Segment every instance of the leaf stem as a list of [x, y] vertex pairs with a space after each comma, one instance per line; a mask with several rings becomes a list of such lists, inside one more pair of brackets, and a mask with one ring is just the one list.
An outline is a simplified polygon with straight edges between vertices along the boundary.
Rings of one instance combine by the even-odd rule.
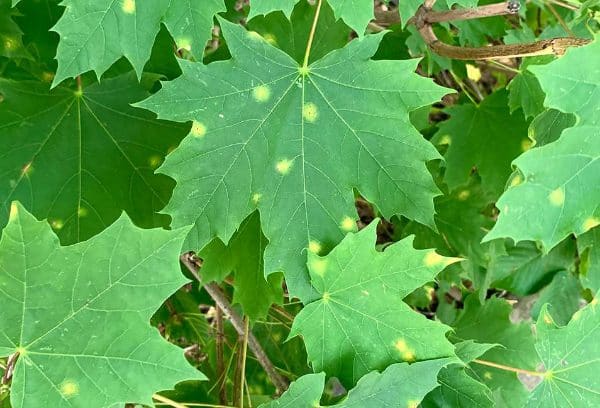
[[478, 359], [474, 359], [473, 362], [483, 365], [503, 370], [527, 375], [534, 376], [542, 377], [547, 374], [544, 372], [533, 371], [512, 367], [492, 362]]
[[[243, 320], [237, 312], [231, 305], [229, 301], [218, 285], [213, 282], [207, 283], [203, 282], [199, 273], [201, 261], [194, 252], [188, 252], [180, 255], [180, 261], [194, 277], [204, 288], [216, 303], [229, 317], [231, 324], [239, 335], [245, 334], [245, 326]], [[277, 370], [252, 332], [248, 331], [248, 346], [259, 362], [265, 371], [270, 380], [275, 387], [278, 394], [282, 394], [289, 386], [288, 382]]]
[[307, 70], [308, 66], [311, 49], [315, 34], [319, 16], [322, 4], [322, 0], [318, 0], [317, 3], [315, 15], [313, 21], [309, 35], [306, 49], [302, 68]]
[[173, 408], [187, 408], [187, 406], [174, 401], [168, 398], [158, 394], [154, 394], [152, 397], [153, 399]]
[[241, 379], [240, 383], [239, 406], [240, 408], [244, 408], [244, 396], [245, 376], [246, 362], [248, 343], [249, 325], [249, 321], [247, 317], [244, 317], [244, 334], [242, 340], [242, 349], [240, 375]]
[[19, 352], [16, 352], [10, 356], [7, 361], [5, 370], [0, 382], [0, 384], [5, 385], [6, 385], [11, 381], [15, 366], [20, 354]]
[[222, 404], [228, 404], [227, 391], [225, 384], [226, 380], [224, 358], [224, 345], [223, 312], [221, 308], [217, 304], [216, 309], [216, 357], [217, 373], [219, 392], [219, 402]]

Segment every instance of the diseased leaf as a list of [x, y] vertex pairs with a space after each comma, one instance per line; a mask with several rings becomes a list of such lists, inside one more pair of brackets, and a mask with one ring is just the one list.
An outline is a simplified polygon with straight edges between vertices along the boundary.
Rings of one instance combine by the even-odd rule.
[[[436, 377], [440, 369], [454, 360], [450, 358], [445, 358], [409, 364], [405, 363], [393, 364], [380, 373], [373, 371], [362, 377], [355, 386], [341, 402], [328, 406], [336, 408], [361, 408], [375, 404], [379, 408], [395, 408], [416, 407], [426, 394], [437, 385]], [[290, 389], [278, 399], [268, 404], [263, 404], [258, 408], [272, 408], [321, 407], [319, 401], [323, 392], [325, 379], [325, 373], [304, 375], [290, 385]]]
[[592, 290], [592, 294], [600, 290], [600, 227], [596, 227], [577, 238], [577, 244], [580, 256], [580, 267], [581, 281], [583, 286]]
[[439, 144], [449, 144], [448, 149], [445, 155], [446, 167], [444, 180], [452, 190], [469, 181], [469, 177], [475, 167], [481, 178], [483, 188], [496, 196], [500, 195], [511, 172], [511, 161], [530, 146], [531, 142], [527, 137], [527, 123], [522, 119], [522, 115], [517, 113], [510, 115], [506, 91], [498, 91], [488, 97], [478, 106], [472, 104], [456, 105], [445, 110], [450, 114], [450, 119], [442, 123], [432, 142]]
[[516, 241], [534, 240], [542, 243], [544, 251], [548, 251], [570, 234], [582, 234], [600, 223], [600, 153], [600, 45], [600, 40], [596, 40], [587, 46], [569, 49], [565, 56], [545, 66], [536, 66], [528, 68], [537, 76], [546, 95], [545, 105], [563, 112], [576, 114], [578, 118], [576, 126], [565, 130], [559, 140], [525, 153], [513, 162], [519, 170], [520, 175], [497, 203], [500, 213], [497, 223], [485, 239], [489, 240], [501, 237], [509, 237]]
[[210, 39], [213, 17], [218, 12], [225, 11], [223, 0], [204, 0], [200, 1], [186, 0], [146, 0], [142, 1], [130, 0], [64, 0], [65, 12], [54, 28], [61, 38], [57, 52], [58, 68], [53, 83], [54, 87], [64, 80], [92, 70], [100, 77], [113, 63], [123, 56], [129, 60], [139, 77], [150, 56], [153, 43], [162, 23], [168, 27], [176, 41], [178, 47], [189, 51], [198, 58], [202, 56], [206, 42]]
[[596, 297], [589, 305], [575, 314], [567, 326], [563, 327], [558, 327], [548, 311], [548, 307], [544, 307], [541, 312], [536, 327], [537, 338], [536, 343], [536, 350], [543, 362], [546, 370], [542, 383], [533, 391], [528, 400], [527, 407], [552, 407], [573, 406], [591, 407], [600, 405], [600, 377], [596, 374], [600, 368], [598, 335], [600, 335], [600, 315], [598, 311], [598, 301]]
[[[263, 231], [269, 242], [265, 252], [265, 275], [282, 270], [291, 295], [308, 302], [312, 292], [305, 266], [307, 248], [326, 252], [341, 240], [344, 233], [355, 229], [354, 188], [375, 205], [387, 217], [400, 213], [427, 225], [433, 225], [433, 198], [438, 192], [425, 165], [426, 161], [439, 157], [437, 151], [410, 125], [408, 112], [439, 99], [447, 91], [413, 73], [417, 61], [369, 61], [381, 39], [381, 35], [368, 36], [328, 55], [304, 69], [295, 61], [257, 35], [223, 21], [222, 28], [233, 56], [231, 60], [205, 65], [181, 61], [183, 76], [164, 85], [162, 90], [138, 105], [157, 112], [159, 117], [179, 121], [194, 120], [191, 133], [167, 159], [160, 170], [178, 181], [172, 200], [164, 211], [173, 216], [173, 226], [196, 224], [192, 240], [199, 249], [216, 236], [226, 243], [244, 218], [258, 207]], [[383, 112], [379, 108], [385, 104], [389, 108]]]
[[354, 384], [363, 375], [372, 370], [379, 370], [394, 362], [413, 362], [453, 356], [453, 348], [444, 335], [448, 327], [437, 322], [431, 321], [408, 307], [402, 299], [418, 287], [431, 280], [446, 266], [456, 260], [442, 257], [432, 250], [415, 250], [412, 246], [412, 238], [407, 238], [388, 247], [382, 254], [375, 250], [377, 219], [368, 227], [356, 234], [348, 234], [340, 244], [326, 257], [310, 254], [308, 263], [312, 282], [319, 298], [305, 306], [295, 318], [290, 336], [302, 335], [314, 371], [324, 371], [329, 375], [338, 377], [344, 384]]
[[207, 246], [199, 255], [203, 258], [202, 277], [208, 281], [214, 280], [220, 281], [230, 273], [234, 271], [234, 278], [233, 282], [234, 290], [233, 303], [240, 303], [245, 314], [254, 320], [265, 317], [272, 303], [281, 303], [283, 294], [281, 274], [273, 274], [267, 277], [264, 276], [264, 270], [263, 251], [268, 242], [261, 231], [259, 214], [255, 212], [246, 220], [242, 224], [227, 246], [217, 239]]
[[149, 94], [137, 82], [133, 75], [125, 75], [85, 87], [82, 94], [63, 86], [49, 92], [47, 84], [39, 82], [19, 82], [0, 79], [0, 91], [4, 99], [0, 106], [0, 201], [0, 227], [6, 225], [11, 200], [19, 200], [37, 217], [48, 219], [63, 243], [74, 243], [88, 238], [99, 232], [118, 218], [122, 210], [126, 210], [135, 223], [146, 228], [168, 224], [168, 218], [154, 212], [166, 204], [174, 183], [164, 175], [153, 175], [169, 149], [176, 147], [188, 128], [181, 125], [155, 120], [149, 112], [129, 107], [129, 103], [142, 99]]
[[2, 318], [0, 322], [0, 357], [19, 352], [11, 389], [12, 408], [39, 406], [56, 407], [106, 407], [116, 403], [135, 402], [151, 404], [153, 393], [187, 379], [203, 379], [203, 375], [186, 362], [182, 350], [166, 342], [149, 323], [150, 317], [168, 295], [187, 282], [178, 270], [177, 255], [187, 231], [141, 230], [123, 216], [101, 234], [85, 242], [62, 248], [46, 222], [39, 222], [15, 202], [11, 207], [10, 220], [0, 239], [0, 300], [2, 304]]
[[12, 16], [18, 12], [12, 9], [10, 0], [0, 0], [0, 57], [15, 58], [31, 58], [31, 57], [25, 48], [22, 42], [22, 32], [18, 25], [13, 21]]

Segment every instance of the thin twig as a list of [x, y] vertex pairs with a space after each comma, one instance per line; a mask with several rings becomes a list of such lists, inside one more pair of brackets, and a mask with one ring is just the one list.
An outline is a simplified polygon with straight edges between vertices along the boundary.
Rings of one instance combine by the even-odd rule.
[[494, 16], [500, 16], [514, 13], [509, 10], [509, 2], [501, 2], [503, 3], [498, 3], [481, 6], [475, 8], [459, 9], [451, 9], [453, 10], [439, 12], [430, 10], [425, 17], [427, 23], [433, 23], [446, 22], [460, 20], [464, 20], [477, 19]]
[[548, 3], [552, 3], [558, 6], [574, 11], [579, 10], [579, 6], [574, 4], [569, 3], [564, 1], [558, 0], [548, 0]]
[[543, 372], [532, 371], [508, 366], [496, 363], [478, 359], [474, 359], [473, 362], [483, 365], [507, 371], [534, 376], [544, 376], [547, 374]]
[[[218, 285], [213, 282], [209, 283], [203, 283], [199, 273], [199, 258], [191, 251], [181, 255], [180, 260], [192, 275], [200, 283], [215, 302], [229, 318], [232, 325], [238, 334], [242, 336], [245, 331], [245, 326], [241, 317], [232, 307], [229, 301]], [[288, 382], [276, 369], [268, 357], [258, 341], [251, 331], [248, 332], [248, 347], [256, 357], [258, 361], [265, 371], [273, 385], [275, 386], [277, 394], [283, 393], [289, 386]]]
[[173, 408], [188, 408], [187, 406], [174, 401], [168, 398], [158, 394], [155, 394], [151, 397], [155, 400], [165, 404]]
[[216, 363], [219, 392], [219, 402], [224, 405], [228, 404], [227, 394], [227, 390], [225, 385], [226, 381], [224, 358], [224, 351], [223, 342], [224, 338], [223, 321], [223, 314], [222, 309], [218, 306], [216, 306], [216, 318], [215, 316], [216, 324]]
[[6, 385], [11, 381], [14, 371], [15, 366], [20, 354], [19, 352], [16, 352], [10, 356], [7, 361], [5, 371], [2, 377], [0, 382], [2, 385]]

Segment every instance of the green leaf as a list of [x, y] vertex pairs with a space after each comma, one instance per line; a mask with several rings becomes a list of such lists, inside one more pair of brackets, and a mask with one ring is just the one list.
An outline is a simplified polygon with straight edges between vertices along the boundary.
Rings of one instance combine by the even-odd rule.
[[536, 74], [546, 94], [545, 106], [578, 115], [577, 125], [564, 131], [559, 140], [521, 155], [514, 163], [520, 172], [520, 178], [502, 196], [497, 204], [500, 214], [497, 223], [485, 239], [489, 240], [501, 237], [509, 237], [516, 241], [533, 240], [541, 242], [544, 250], [548, 251], [571, 233], [582, 234], [600, 223], [600, 191], [597, 187], [600, 183], [600, 117], [597, 113], [600, 108], [600, 77], [596, 74], [600, 68], [600, 42], [598, 39], [585, 47], [569, 49], [565, 56], [545, 66], [537, 66], [528, 68]]
[[408, 238], [391, 245], [382, 253], [375, 250], [377, 219], [368, 227], [356, 234], [348, 234], [344, 239], [331, 253], [324, 257], [311, 254], [308, 263], [313, 287], [318, 293], [318, 299], [306, 305], [295, 318], [290, 336], [302, 335], [314, 371], [324, 371], [329, 375], [338, 377], [344, 384], [354, 384], [363, 375], [372, 370], [379, 370], [394, 362], [413, 362], [453, 356], [453, 348], [445, 337], [448, 327], [437, 322], [428, 320], [422, 315], [413, 311], [401, 300], [418, 287], [431, 280], [447, 265], [454, 262], [454, 258], [444, 258], [432, 250], [415, 250], [412, 246], [412, 239]]
[[[395, 408], [416, 407], [426, 394], [437, 385], [436, 377], [440, 369], [454, 360], [447, 358], [420, 362], [409, 364], [405, 363], [393, 364], [380, 373], [373, 371], [362, 377], [355, 386], [342, 401], [334, 405], [327, 405], [336, 408], [360, 408], [370, 406], [376, 401], [378, 408]], [[288, 391], [279, 399], [268, 404], [262, 404], [258, 408], [272, 408], [321, 407], [319, 401], [323, 392], [325, 379], [325, 373], [304, 375], [292, 383]]]
[[[138, 105], [159, 113], [159, 117], [179, 121], [194, 120], [191, 133], [167, 159], [160, 171], [178, 180], [173, 197], [165, 211], [173, 217], [173, 226], [196, 224], [194, 239], [200, 249], [215, 236], [227, 242], [242, 220], [257, 207], [260, 211], [263, 231], [269, 242], [265, 252], [265, 275], [282, 270], [291, 295], [309, 301], [312, 292], [305, 266], [307, 249], [328, 251], [341, 240], [344, 233], [355, 229], [354, 187], [387, 217], [400, 213], [428, 225], [433, 225], [433, 197], [438, 191], [425, 165], [427, 161], [439, 157], [436, 151], [410, 124], [408, 112], [437, 100], [447, 91], [413, 73], [418, 61], [371, 61], [382, 35], [368, 36], [328, 55], [310, 66], [307, 73], [290, 57], [253, 33], [223, 21], [222, 28], [233, 56], [231, 60], [205, 65], [181, 61], [183, 76], [164, 85], [161, 91]], [[389, 108], [383, 112], [379, 108], [384, 105]]]
[[592, 290], [592, 294], [600, 290], [600, 227], [596, 227], [577, 238], [577, 244], [580, 256], [580, 267], [581, 281], [583, 286]]
[[333, 10], [336, 18], [340, 18], [350, 27], [356, 32], [359, 37], [363, 36], [369, 22], [374, 19], [374, 3], [370, 0], [327, 0]]
[[600, 378], [597, 374], [600, 367], [598, 335], [600, 335], [600, 315], [598, 311], [598, 302], [597, 298], [586, 307], [575, 314], [567, 326], [563, 327], [558, 327], [552, 318], [547, 307], [543, 308], [536, 326], [537, 339], [536, 344], [536, 349], [544, 364], [546, 371], [542, 382], [532, 393], [527, 403], [527, 407], [552, 407], [571, 406], [576, 402], [577, 406], [591, 407], [600, 405]]
[[202, 55], [206, 43], [210, 38], [214, 15], [226, 9], [222, 0], [205, 0], [201, 2], [189, 0], [145, 0], [141, 2], [134, 0], [85, 0], [81, 1], [66, 0], [62, 3], [67, 9], [53, 30], [61, 36], [57, 53], [58, 69], [52, 85], [55, 86], [67, 78], [73, 77], [91, 70], [99, 77], [115, 62], [123, 56], [129, 60], [139, 77], [150, 56], [153, 43], [162, 23], [168, 27], [176, 41], [178, 47], [189, 51], [199, 59]]
[[267, 277], [264, 276], [264, 270], [263, 251], [268, 242], [261, 231], [259, 214], [255, 212], [246, 220], [242, 224], [227, 246], [217, 239], [203, 250], [200, 254], [203, 260], [202, 275], [203, 279], [220, 281], [231, 272], [234, 272], [234, 290], [233, 303], [241, 304], [245, 314], [254, 320], [264, 318], [273, 303], [281, 304], [283, 295], [281, 274], [273, 274]]
[[536, 147], [540, 147], [555, 141], [559, 138], [562, 131], [576, 124], [576, 117], [572, 114], [567, 114], [555, 109], [548, 109], [543, 112], [534, 118], [529, 127], [528, 133], [530, 138], [534, 141]]
[[528, 71], [522, 68], [522, 72], [513, 78], [507, 88], [509, 91], [509, 99], [508, 103], [510, 108], [510, 113], [521, 109], [526, 118], [533, 117], [539, 114], [544, 110], [543, 103], [545, 95], [535, 75]]
[[263, 15], [265, 16], [275, 11], [281, 11], [289, 18], [291, 15], [293, 9], [298, 0], [252, 0], [250, 6], [250, 11], [248, 15], [248, 21], [258, 15]]
[[450, 107], [445, 111], [450, 114], [450, 119], [442, 123], [432, 142], [439, 144], [449, 144], [448, 149], [445, 155], [446, 169], [444, 179], [451, 190], [467, 182], [474, 166], [481, 177], [483, 188], [496, 196], [500, 195], [504, 188], [505, 182], [511, 172], [511, 161], [531, 145], [531, 141], [527, 137], [527, 122], [523, 120], [521, 114], [510, 114], [508, 106], [508, 95], [506, 91], [498, 91], [488, 97], [479, 105], [467, 104]]
[[548, 304], [552, 307], [554, 320], [561, 325], [566, 325], [569, 321], [574, 313], [580, 308], [581, 296], [581, 286], [577, 278], [568, 272], [562, 271], [555, 275], [551, 283], [542, 290], [539, 297], [531, 311], [532, 317], [537, 320], [544, 305]]
[[74, 243], [88, 238], [99, 232], [119, 217], [122, 210], [126, 210], [135, 223], [144, 227], [168, 225], [168, 217], [154, 213], [169, 199], [173, 181], [164, 176], [152, 174], [168, 150], [176, 147], [188, 128], [182, 125], [155, 120], [152, 114], [130, 107], [129, 103], [142, 99], [148, 95], [131, 74], [111, 79], [86, 87], [81, 95], [76, 91], [63, 86], [49, 92], [48, 85], [40, 82], [19, 82], [0, 79], [0, 91], [5, 97], [0, 106], [0, 158], [0, 172], [4, 181], [0, 184], [0, 227], [6, 224], [11, 200], [20, 200], [36, 217], [47, 218], [64, 243]]
[[18, 25], [13, 21], [12, 16], [18, 13], [18, 11], [12, 9], [10, 0], [0, 0], [0, 57], [17, 58], [31, 58], [30, 54], [26, 50], [22, 42], [22, 32]]
[[[505, 299], [493, 298], [486, 300], [484, 304], [480, 303], [478, 298], [475, 294], [465, 298], [465, 309], [453, 325], [456, 338], [463, 340], [471, 339], [481, 343], [498, 344], [502, 346], [493, 348], [482, 355], [481, 359], [495, 363], [534, 371], [539, 361], [534, 350], [534, 339], [529, 325], [525, 323], [512, 323], [509, 317], [512, 310], [511, 306]], [[502, 370], [472, 362], [470, 367], [483, 382], [493, 391], [509, 390], [514, 400], [514, 406], [521, 406], [520, 402], [526, 398], [526, 391], [515, 373]]]
[[187, 231], [141, 230], [123, 216], [101, 234], [85, 242], [62, 248], [47, 223], [38, 221], [15, 202], [11, 207], [10, 222], [3, 231], [0, 243], [0, 295], [3, 317], [0, 321], [0, 357], [19, 352], [12, 383], [11, 401], [13, 408], [29, 407], [42, 405], [52, 407], [73, 406], [106, 407], [115, 403], [134, 402], [151, 404], [151, 394], [186, 379], [200, 379], [204, 376], [185, 361], [182, 350], [166, 342], [149, 323], [150, 317], [166, 297], [187, 282], [179, 271], [177, 256]]

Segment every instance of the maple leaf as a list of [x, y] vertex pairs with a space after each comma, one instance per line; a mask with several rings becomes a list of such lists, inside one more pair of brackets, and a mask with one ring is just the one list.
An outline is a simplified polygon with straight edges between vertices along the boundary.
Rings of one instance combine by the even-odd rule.
[[22, 42], [22, 32], [18, 25], [13, 21], [12, 16], [17, 13], [15, 10], [11, 9], [11, 2], [8, 0], [0, 0], [0, 57], [17, 58], [32, 58], [25, 48]]
[[[392, 364], [380, 373], [373, 371], [362, 377], [343, 401], [333, 405], [327, 405], [336, 408], [358, 408], [369, 406], [376, 400], [378, 408], [395, 408], [416, 407], [426, 394], [438, 385], [436, 380], [438, 371], [456, 359], [446, 358], [408, 364], [404, 363]], [[259, 408], [270, 408], [321, 407], [319, 401], [323, 392], [325, 383], [325, 373], [318, 373], [305, 375], [293, 382], [288, 390], [279, 399], [272, 402], [260, 405]]]
[[527, 152], [513, 161], [520, 173], [511, 181], [511, 186], [500, 198], [497, 204], [500, 214], [496, 225], [484, 239], [489, 240], [501, 237], [509, 237], [516, 241], [533, 240], [541, 242], [546, 253], [571, 233], [579, 235], [600, 224], [600, 147], [600, 56], [600, 41], [597, 36], [595, 41], [585, 47], [569, 49], [565, 56], [545, 66], [532, 66], [528, 69], [535, 74], [546, 94], [545, 105], [563, 112], [577, 114], [578, 120], [574, 127], [566, 129], [558, 140]]
[[508, 106], [508, 93], [502, 89], [484, 99], [480, 105], [468, 104], [453, 106], [445, 110], [450, 115], [450, 119], [442, 123], [432, 142], [438, 144], [448, 144], [448, 149], [444, 156], [446, 165], [444, 180], [452, 190], [468, 182], [474, 166], [481, 177], [483, 188], [496, 196], [500, 195], [511, 172], [511, 161], [532, 145], [527, 136], [527, 123], [522, 117], [521, 113], [510, 114]]
[[600, 381], [596, 371], [600, 368], [600, 351], [597, 339], [600, 334], [600, 313], [598, 313], [598, 300], [597, 296], [589, 305], [575, 313], [567, 326], [561, 327], [557, 326], [548, 310], [547, 306], [542, 309], [536, 327], [536, 349], [546, 369], [541, 382], [531, 394], [526, 407], [571, 406], [576, 402], [580, 406], [594, 407], [600, 405]]
[[266, 15], [272, 12], [277, 11], [281, 11], [289, 18], [298, 0], [252, 0], [250, 3], [250, 10], [248, 16], [248, 20], [249, 20], [258, 15]]
[[375, 250], [377, 219], [357, 234], [348, 234], [340, 244], [327, 256], [310, 255], [308, 263], [311, 277], [311, 282], [318, 294], [318, 299], [306, 305], [295, 318], [289, 337], [302, 335], [311, 362], [315, 371], [325, 371], [328, 375], [337, 376], [344, 384], [353, 384], [363, 375], [372, 370], [381, 369], [391, 363], [404, 361], [411, 362], [454, 356], [453, 348], [444, 335], [450, 329], [441, 323], [430, 321], [412, 309], [401, 300], [417, 288], [430, 281], [446, 266], [458, 259], [442, 257], [432, 250], [415, 250], [412, 246], [412, 238], [406, 238], [388, 247], [381, 253]]
[[408, 112], [439, 99], [446, 90], [415, 74], [416, 61], [370, 61], [383, 35], [368, 36], [355, 41], [305, 68], [261, 37], [222, 20], [221, 26], [233, 59], [207, 65], [181, 61], [183, 76], [165, 84], [158, 93], [136, 105], [157, 112], [160, 118], [181, 121], [194, 120], [191, 132], [158, 170], [178, 180], [172, 200], [164, 211], [173, 216], [173, 226], [196, 224], [195, 241], [203, 246], [216, 236], [226, 243], [244, 218], [258, 207], [264, 233], [269, 241], [265, 254], [265, 274], [283, 270], [291, 294], [307, 301], [311, 293], [305, 267], [307, 249], [316, 252], [329, 250], [342, 239], [344, 233], [355, 229], [354, 188], [375, 205], [386, 217], [399, 214], [433, 226], [433, 197], [439, 193], [424, 163], [440, 155], [410, 124]]
[[37, 406], [58, 407], [107, 407], [114, 403], [136, 402], [151, 404], [151, 395], [180, 381], [205, 377], [186, 362], [181, 349], [165, 341], [149, 323], [151, 316], [167, 296], [187, 282], [180, 272], [177, 257], [187, 231], [141, 230], [123, 216], [99, 235], [88, 241], [62, 248], [47, 222], [38, 221], [18, 204], [13, 202], [9, 221], [0, 238], [0, 301], [2, 305], [2, 318], [0, 322], [0, 357], [19, 352], [11, 388], [11, 403], [14, 408]]
[[92, 85], [79, 92], [62, 86], [50, 91], [45, 83], [29, 81], [20, 82], [0, 79], [0, 91], [5, 99], [0, 105], [0, 158], [0, 173], [4, 177], [0, 187], [0, 228], [6, 224], [11, 201], [19, 200], [36, 216], [48, 219], [64, 243], [74, 243], [98, 233], [117, 218], [124, 208], [140, 226], [150, 227], [167, 224], [166, 217], [155, 214], [156, 209], [164, 206], [174, 183], [163, 175], [153, 175], [154, 170], [162, 161], [167, 152], [178, 144], [188, 128], [177, 124], [153, 120], [152, 114], [128, 105], [147, 96], [148, 92], [139, 85], [131, 73]]
[[188, 0], [146, 0], [139, 2], [135, 0], [66, 0], [62, 3], [67, 9], [53, 29], [61, 36], [57, 52], [58, 68], [53, 83], [53, 87], [67, 78], [92, 70], [100, 77], [113, 63], [123, 56], [130, 61], [139, 77], [150, 56], [153, 44], [161, 23], [165, 24], [173, 36], [178, 47], [188, 51], [198, 58], [202, 57], [206, 43], [210, 39], [214, 15], [226, 9], [222, 0], [204, 0], [200, 1]]

